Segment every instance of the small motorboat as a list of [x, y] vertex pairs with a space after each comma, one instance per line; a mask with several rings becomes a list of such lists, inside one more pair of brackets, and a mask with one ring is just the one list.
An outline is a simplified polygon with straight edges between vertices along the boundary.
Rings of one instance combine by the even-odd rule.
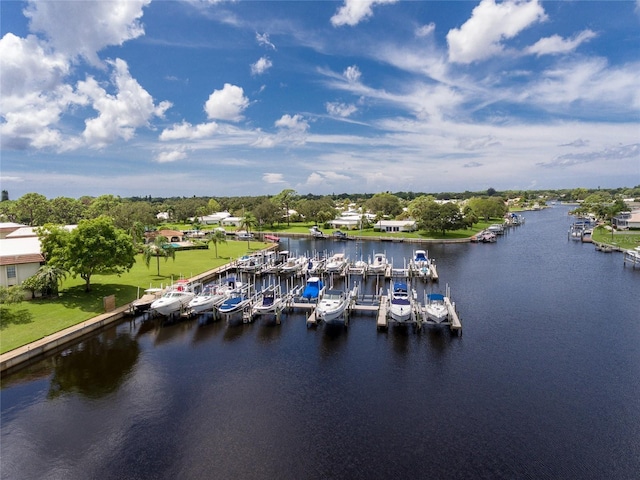
[[171, 315], [182, 310], [196, 295], [191, 284], [186, 280], [179, 280], [165, 293], [158, 299], [151, 303], [150, 310], [160, 315], [167, 316]]
[[324, 285], [322, 280], [318, 277], [313, 276], [309, 278], [306, 283], [305, 287], [301, 296], [301, 300], [305, 302], [314, 302], [318, 300], [322, 295], [324, 291]]
[[344, 325], [345, 321], [344, 314], [349, 303], [349, 298], [345, 291], [337, 290], [326, 290], [316, 308], [316, 319], [324, 321], [327, 324]]
[[427, 294], [427, 302], [424, 308], [427, 316], [428, 320], [432, 321], [436, 323], [442, 323], [448, 319], [448, 310], [444, 300], [445, 299], [444, 295], [436, 293]]
[[390, 301], [389, 314], [392, 320], [399, 323], [404, 323], [411, 320], [412, 304], [407, 284], [403, 282], [395, 282], [390, 297]]

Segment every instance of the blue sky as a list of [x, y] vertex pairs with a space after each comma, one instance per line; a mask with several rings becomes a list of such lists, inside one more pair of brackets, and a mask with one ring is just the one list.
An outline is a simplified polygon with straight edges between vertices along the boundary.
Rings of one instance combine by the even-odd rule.
[[113, 194], [123, 196], [225, 196], [275, 194], [289, 187], [302, 194], [459, 191], [634, 186], [640, 184], [640, 1], [395, 1], [391, 0], [297, 1], [124, 1], [1, 2], [0, 83], [1, 186], [13, 200], [30, 191], [50, 197]]

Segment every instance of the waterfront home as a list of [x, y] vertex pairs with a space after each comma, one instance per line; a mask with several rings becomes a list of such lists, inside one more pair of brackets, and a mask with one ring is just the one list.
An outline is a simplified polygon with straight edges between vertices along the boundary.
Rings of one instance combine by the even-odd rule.
[[373, 226], [374, 230], [378, 230], [382, 232], [412, 232], [417, 229], [417, 225], [416, 221], [412, 220], [380, 220]]
[[6, 238], [0, 239], [0, 285], [7, 287], [19, 285], [25, 280], [35, 274], [44, 262], [44, 258], [41, 252], [40, 240], [36, 235], [31, 237], [13, 238]]
[[640, 229], [640, 210], [636, 210], [629, 212], [622, 212], [617, 216], [613, 218], [613, 224], [617, 229], [621, 230], [636, 229]]

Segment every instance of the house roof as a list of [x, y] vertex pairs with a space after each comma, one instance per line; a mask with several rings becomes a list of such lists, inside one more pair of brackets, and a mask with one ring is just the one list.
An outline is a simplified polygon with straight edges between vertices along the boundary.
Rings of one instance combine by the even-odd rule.
[[41, 251], [40, 242], [38, 237], [23, 237], [25, 238], [0, 239], [0, 265], [9, 265], [31, 263], [39, 263], [44, 261]]

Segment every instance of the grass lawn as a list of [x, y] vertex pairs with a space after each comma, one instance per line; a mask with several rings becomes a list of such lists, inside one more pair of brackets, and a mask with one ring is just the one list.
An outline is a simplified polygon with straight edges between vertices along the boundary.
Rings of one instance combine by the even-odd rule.
[[611, 231], [603, 226], [595, 228], [591, 239], [595, 242], [616, 246], [625, 249], [632, 249], [640, 245], [640, 232], [636, 231], [614, 231], [613, 237]]
[[138, 292], [150, 287], [164, 286], [181, 277], [187, 278], [220, 266], [251, 251], [259, 250], [269, 245], [261, 242], [253, 241], [248, 245], [246, 241], [230, 241], [218, 245], [219, 258], [215, 258], [215, 247], [211, 244], [209, 250], [188, 250], [176, 252], [175, 260], [160, 258], [160, 275], [157, 275], [157, 266], [153, 258], [148, 269], [140, 255], [136, 258], [136, 262], [129, 272], [120, 276], [112, 275], [107, 276], [97, 275], [91, 277], [92, 292], [84, 292], [84, 280], [68, 278], [62, 284], [59, 297], [54, 299], [37, 299], [16, 304], [0, 306], [0, 353], [3, 353], [103, 313], [103, 297], [115, 294], [117, 306], [125, 305], [137, 298]]

